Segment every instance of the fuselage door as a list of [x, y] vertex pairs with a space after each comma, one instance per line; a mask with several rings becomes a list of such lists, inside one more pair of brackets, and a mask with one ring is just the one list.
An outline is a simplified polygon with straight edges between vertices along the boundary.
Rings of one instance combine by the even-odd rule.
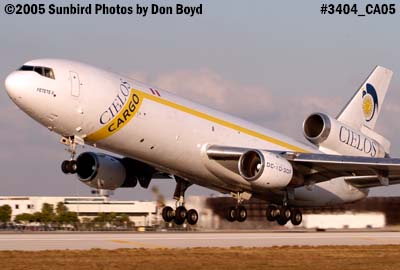
[[77, 135], [80, 136], [82, 131], [83, 131], [84, 111], [81, 100], [82, 96], [81, 95], [81, 90], [83, 89], [83, 85], [78, 73], [74, 71], [69, 71], [69, 78], [71, 90], [71, 98], [69, 103], [77, 115], [73, 116], [72, 119], [69, 119], [70, 123], [74, 126], [75, 131], [73, 135]]
[[80, 81], [79, 76], [76, 72], [70, 71], [70, 75], [71, 91], [71, 95], [75, 97], [79, 97], [80, 93]]

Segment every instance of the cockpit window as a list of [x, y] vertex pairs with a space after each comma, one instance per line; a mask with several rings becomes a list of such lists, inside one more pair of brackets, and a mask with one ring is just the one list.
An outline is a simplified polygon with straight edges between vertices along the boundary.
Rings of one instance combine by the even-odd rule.
[[52, 69], [50, 68], [45, 67], [43, 68], [44, 74], [44, 76], [50, 78], [54, 79], [55, 77]]
[[42, 75], [43, 75], [43, 67], [34, 67], [34, 71], [39, 74]]
[[19, 70], [24, 71], [33, 71], [34, 67], [32, 66], [23, 65]]
[[18, 69], [21, 71], [33, 71], [41, 75], [42, 76], [52, 79], [56, 79], [55, 78], [54, 74], [53, 69], [47, 67], [35, 66], [24, 65], [20, 68]]

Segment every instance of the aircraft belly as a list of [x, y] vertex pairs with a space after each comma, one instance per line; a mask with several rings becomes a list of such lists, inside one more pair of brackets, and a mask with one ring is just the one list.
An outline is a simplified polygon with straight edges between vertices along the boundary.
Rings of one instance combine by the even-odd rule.
[[356, 188], [349, 184], [342, 178], [336, 178], [329, 181], [319, 183], [309, 187], [301, 187], [295, 189], [295, 200], [289, 202], [293, 205], [302, 206], [327, 206], [346, 203], [356, 201], [365, 198], [368, 194], [368, 189], [360, 189]]

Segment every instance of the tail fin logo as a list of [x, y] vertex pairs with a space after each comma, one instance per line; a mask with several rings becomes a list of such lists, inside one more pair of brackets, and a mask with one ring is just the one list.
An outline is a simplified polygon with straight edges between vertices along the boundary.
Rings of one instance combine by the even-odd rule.
[[363, 102], [362, 103], [362, 108], [364, 115], [365, 119], [367, 122], [371, 121], [374, 117], [378, 109], [378, 98], [377, 93], [373, 85], [372, 85], [368, 83], [366, 85], [366, 90], [363, 90], [362, 93]]

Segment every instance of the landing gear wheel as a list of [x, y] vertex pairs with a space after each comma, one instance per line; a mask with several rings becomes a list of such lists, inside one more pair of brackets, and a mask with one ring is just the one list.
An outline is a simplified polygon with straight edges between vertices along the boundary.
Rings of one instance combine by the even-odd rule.
[[244, 222], [247, 218], [247, 211], [245, 207], [243, 206], [238, 206], [236, 210], [237, 220], [237, 221], [242, 222]]
[[279, 215], [285, 219], [288, 220], [291, 218], [291, 212], [292, 212], [290, 208], [286, 206], [282, 206], [280, 210], [280, 211]]
[[77, 171], [77, 161], [75, 160], [71, 160], [69, 163], [69, 170], [71, 174], [75, 174]]
[[278, 224], [282, 226], [287, 224], [288, 221], [289, 220], [284, 217], [280, 215], [278, 216], [277, 216], [276, 220]]
[[68, 160], [64, 160], [61, 164], [61, 169], [64, 174], [70, 174], [69, 165], [70, 161]]
[[76, 160], [64, 160], [61, 165], [61, 169], [63, 173], [68, 174], [72, 174], [76, 173], [77, 169], [77, 164]]
[[295, 208], [292, 212], [291, 219], [291, 223], [296, 226], [300, 225], [302, 221], [302, 214], [300, 210], [296, 209]]
[[266, 217], [268, 221], [272, 221], [271, 222], [276, 220], [278, 215], [278, 208], [276, 206], [272, 205], [268, 205], [266, 211]]
[[226, 219], [230, 222], [234, 222], [237, 218], [237, 211], [236, 207], [230, 207], [227, 212]]
[[186, 219], [187, 217], [187, 222], [191, 225], [195, 225], [197, 223], [198, 219], [198, 214], [196, 210], [194, 209], [190, 209], [187, 213]]
[[164, 221], [167, 222], [171, 222], [174, 218], [174, 212], [172, 207], [166, 206], [168, 207], [164, 207], [162, 211], [162, 216]]
[[185, 220], [187, 215], [187, 211], [185, 207], [183, 206], [181, 206], [177, 208], [175, 212], [175, 222], [178, 226], [179, 225], [183, 224]]

